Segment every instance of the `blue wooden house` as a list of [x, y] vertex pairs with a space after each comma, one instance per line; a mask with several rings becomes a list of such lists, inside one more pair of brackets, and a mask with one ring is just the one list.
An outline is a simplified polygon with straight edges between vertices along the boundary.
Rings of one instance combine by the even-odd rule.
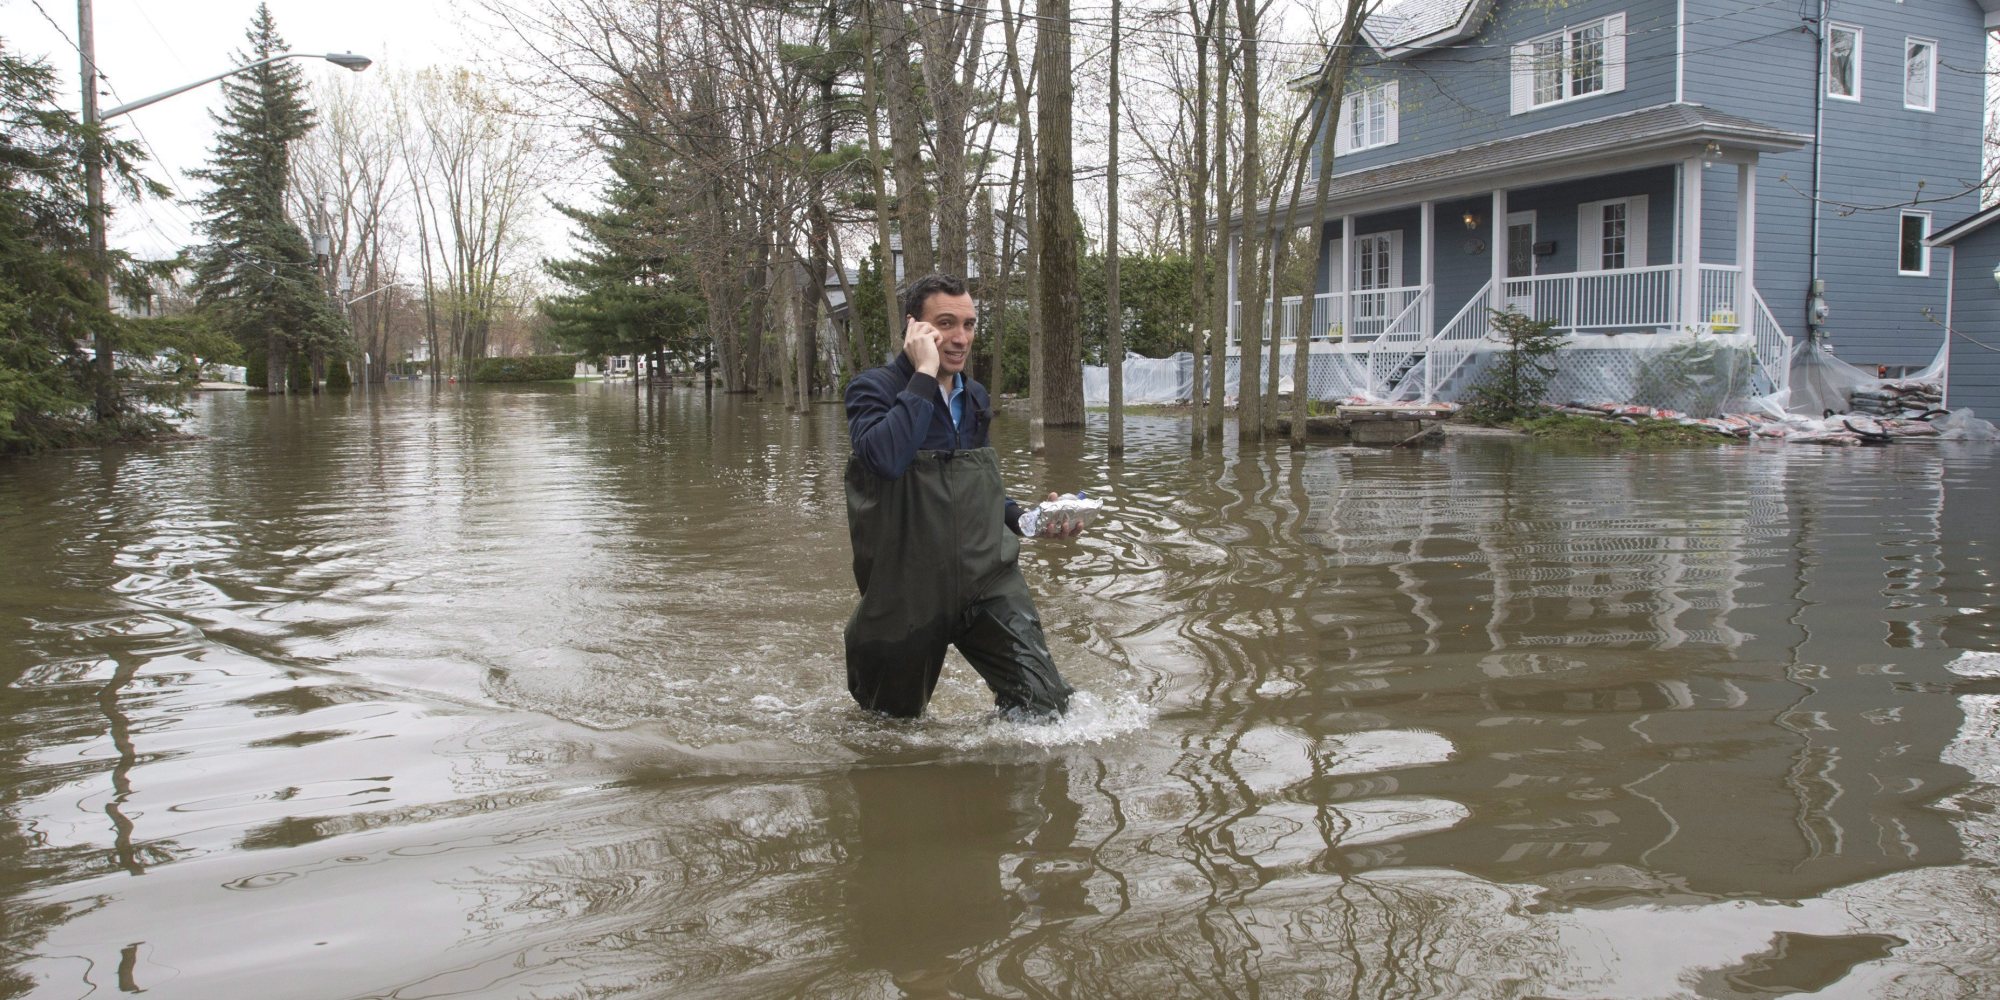
[[[1979, 199], [1987, 32], [2000, 25], [2000, 0], [1568, 0], [1404, 0], [1370, 17], [1334, 122], [1335, 158], [1314, 293], [1273, 288], [1266, 321], [1286, 356], [1306, 344], [1314, 396], [1455, 399], [1496, 347], [1489, 310], [1513, 310], [1550, 322], [1567, 337], [1562, 394], [1602, 398], [1629, 390], [1649, 357], [1678, 345], [1691, 357], [1740, 358], [1736, 399], [1785, 388], [1791, 344], [1810, 332], [1848, 363], [1897, 374], [1929, 364], [1940, 347], [1946, 287], [1926, 239], [1975, 212]], [[1281, 235], [1313, 225], [1315, 164], [1297, 215], [1274, 220]], [[1232, 217], [1232, 258], [1238, 256], [1246, 219]]]
[[2000, 415], [2000, 224], [2000, 205], [1995, 205], [1937, 233], [1930, 241], [1944, 256], [1943, 266], [1951, 286], [1942, 320], [1959, 336], [1949, 349], [1945, 403], [1953, 409], [1971, 408], [1988, 421]]

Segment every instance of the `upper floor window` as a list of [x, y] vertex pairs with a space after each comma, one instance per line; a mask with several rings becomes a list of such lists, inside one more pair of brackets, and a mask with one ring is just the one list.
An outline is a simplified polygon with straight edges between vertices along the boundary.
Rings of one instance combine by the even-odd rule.
[[1911, 37], [1906, 39], [1905, 61], [1904, 104], [1906, 108], [1927, 111], [1935, 110], [1937, 43], [1932, 40]]
[[1859, 101], [1861, 97], [1861, 67], [1862, 29], [1855, 26], [1829, 23], [1827, 37], [1827, 95], [1836, 98]]
[[1924, 242], [1930, 235], [1931, 214], [1927, 211], [1905, 210], [1900, 214], [1899, 274], [1911, 276], [1927, 276], [1929, 272], [1929, 248]]
[[1512, 46], [1510, 113], [1518, 114], [1533, 109], [1624, 89], [1625, 67], [1625, 14], [1621, 13], [1576, 25]]
[[1336, 155], [1392, 144], [1398, 142], [1398, 85], [1396, 81], [1389, 82], [1349, 92], [1343, 99], [1335, 145]]

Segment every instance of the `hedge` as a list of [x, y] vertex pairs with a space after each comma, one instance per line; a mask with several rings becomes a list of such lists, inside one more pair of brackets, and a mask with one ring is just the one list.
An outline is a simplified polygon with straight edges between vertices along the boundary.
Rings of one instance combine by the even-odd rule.
[[481, 360], [472, 373], [472, 380], [476, 382], [512, 382], [568, 380], [574, 376], [575, 356], [565, 354], [516, 357], [489, 358]]

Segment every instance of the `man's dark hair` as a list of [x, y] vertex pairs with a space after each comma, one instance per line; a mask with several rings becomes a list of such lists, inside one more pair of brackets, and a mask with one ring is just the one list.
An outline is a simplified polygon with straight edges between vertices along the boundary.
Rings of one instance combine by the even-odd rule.
[[968, 294], [968, 286], [963, 278], [941, 273], [934, 273], [917, 281], [908, 288], [903, 297], [902, 310], [906, 317], [922, 318], [924, 305], [930, 297], [939, 294], [953, 296]]

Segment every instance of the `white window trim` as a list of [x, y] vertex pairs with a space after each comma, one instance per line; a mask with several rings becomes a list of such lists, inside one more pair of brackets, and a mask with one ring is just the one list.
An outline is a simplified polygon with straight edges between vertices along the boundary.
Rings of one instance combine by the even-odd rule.
[[[1931, 247], [1925, 242], [1932, 233], [1932, 212], [1925, 210], [1905, 209], [1899, 212], [1896, 238], [1897, 272], [1899, 276], [1928, 277], [1931, 272]], [[1920, 270], [1904, 270], [1902, 266], [1902, 233], [1904, 220], [1911, 217], [1921, 217], [1924, 221], [1924, 235], [1918, 242], [1922, 264]]]
[[[1393, 145], [1399, 141], [1400, 102], [1398, 81], [1392, 80], [1343, 95], [1341, 102], [1341, 114], [1337, 117], [1335, 127], [1335, 156]], [[1384, 137], [1381, 142], [1359, 145], [1353, 143], [1351, 137], [1352, 122], [1347, 119], [1347, 111], [1358, 98], [1365, 113], [1369, 94], [1381, 94], [1385, 115]]]
[[[1510, 114], [1520, 114], [1622, 92], [1625, 88], [1626, 54], [1626, 13], [1619, 12], [1598, 20], [1582, 22], [1514, 44], [1510, 64]], [[1603, 85], [1595, 91], [1578, 95], [1568, 95], [1568, 55], [1572, 36], [1584, 29], [1600, 25], [1603, 30], [1602, 67]], [[1563, 95], [1537, 104], [1534, 99], [1535, 87], [1534, 47], [1539, 43], [1558, 39], [1563, 42], [1565, 69]]]
[[1648, 266], [1648, 195], [1636, 195], [1627, 197], [1580, 203], [1577, 208], [1578, 228], [1578, 244], [1576, 270], [1580, 272], [1598, 272], [1606, 270], [1602, 263], [1602, 223], [1604, 206], [1623, 202], [1627, 208], [1627, 229], [1626, 264], [1617, 270], [1629, 270]]
[[[1905, 41], [1903, 79], [1904, 105], [1906, 109], [1928, 112], [1935, 112], [1937, 103], [1938, 63], [1940, 46], [1937, 40], [1909, 35]], [[1929, 45], [1930, 55], [1928, 70], [1929, 78], [1926, 90], [1929, 98], [1928, 106], [1909, 103], [1908, 89], [1910, 48], [1917, 44]]]
[[[1827, 23], [1829, 38], [1826, 48], [1826, 95], [1829, 99], [1860, 102], [1863, 95], [1863, 63], [1864, 39], [1862, 26], [1831, 22]], [[1836, 94], [1833, 89], [1832, 59], [1833, 49], [1830, 35], [1836, 31], [1851, 31], [1855, 39], [1852, 63], [1854, 71], [1853, 95]]]

